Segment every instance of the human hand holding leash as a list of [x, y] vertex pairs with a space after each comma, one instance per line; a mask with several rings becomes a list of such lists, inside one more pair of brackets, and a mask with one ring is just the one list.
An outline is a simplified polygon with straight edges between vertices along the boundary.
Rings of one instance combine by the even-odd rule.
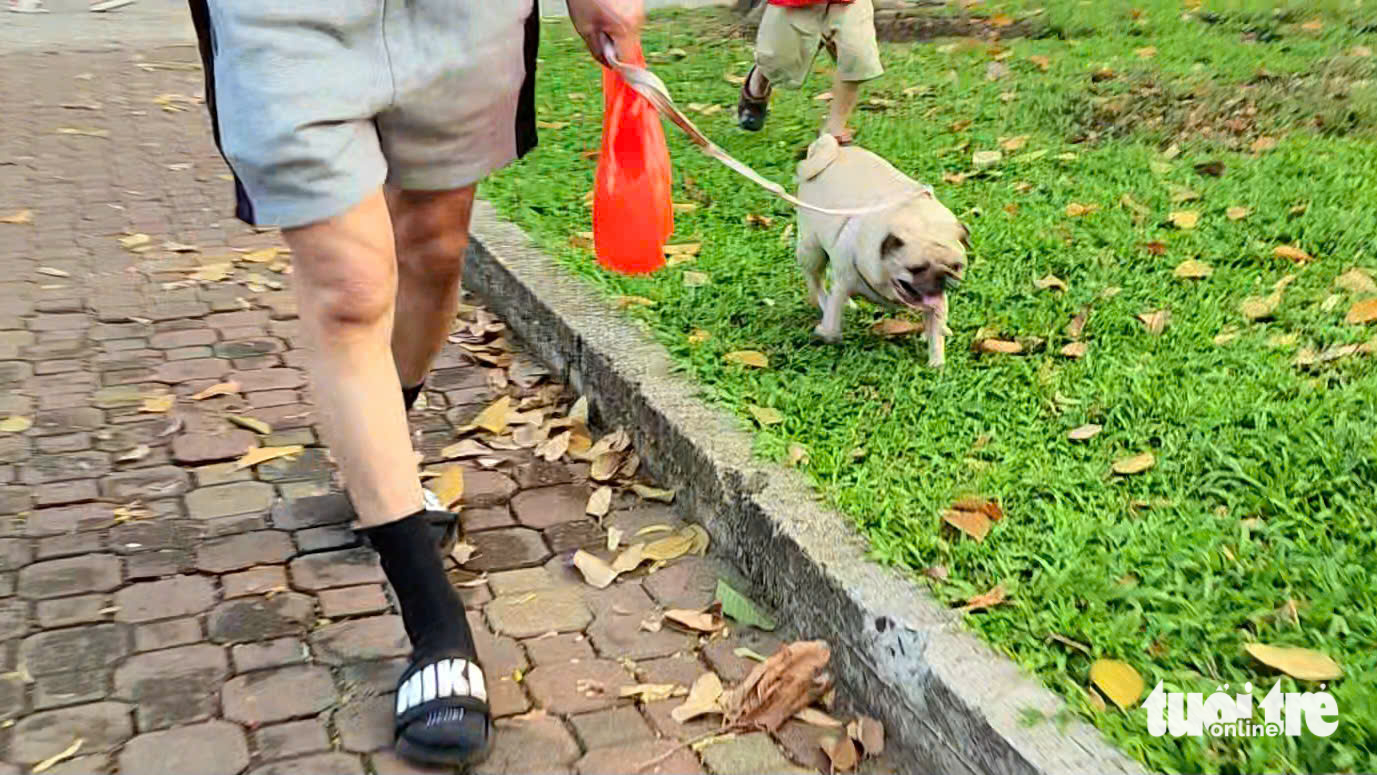
[[609, 64], [605, 50], [605, 42], [610, 39], [616, 52], [630, 52], [630, 44], [637, 40], [645, 17], [643, 0], [567, 0], [567, 7], [573, 25], [586, 44], [594, 59], [605, 66]]

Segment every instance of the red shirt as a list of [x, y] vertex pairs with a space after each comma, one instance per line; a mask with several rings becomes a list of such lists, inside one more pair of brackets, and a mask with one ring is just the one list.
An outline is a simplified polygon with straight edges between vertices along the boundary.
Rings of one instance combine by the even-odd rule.
[[830, 2], [840, 4], [849, 4], [854, 0], [768, 0], [768, 4], [772, 5], [788, 7], [801, 7], [826, 3]]

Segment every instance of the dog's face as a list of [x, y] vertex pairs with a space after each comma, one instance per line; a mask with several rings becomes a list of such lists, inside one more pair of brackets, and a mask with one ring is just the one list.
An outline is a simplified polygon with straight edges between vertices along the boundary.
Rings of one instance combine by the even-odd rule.
[[879, 250], [879, 263], [889, 286], [883, 290], [896, 302], [909, 307], [933, 308], [944, 304], [945, 290], [959, 284], [964, 275], [969, 245], [969, 232], [945, 206], [938, 202], [931, 192], [926, 192], [889, 218], [888, 232], [881, 242]]

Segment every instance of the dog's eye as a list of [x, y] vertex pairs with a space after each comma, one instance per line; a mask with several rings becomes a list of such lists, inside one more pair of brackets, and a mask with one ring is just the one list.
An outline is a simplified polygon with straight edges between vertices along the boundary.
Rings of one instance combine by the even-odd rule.
[[893, 234], [888, 234], [882, 242], [881, 253], [889, 253], [903, 248], [905, 243], [902, 239]]

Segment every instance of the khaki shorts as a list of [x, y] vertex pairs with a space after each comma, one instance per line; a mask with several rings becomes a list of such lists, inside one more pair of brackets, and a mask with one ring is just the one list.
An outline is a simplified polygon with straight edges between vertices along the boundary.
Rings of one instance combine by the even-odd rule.
[[528, 151], [535, 143], [534, 74], [539, 21], [532, 0], [189, 0], [205, 66], [206, 96], [216, 140], [236, 178], [237, 217], [252, 224], [295, 228], [345, 213], [384, 183], [410, 190], [447, 190], [467, 187]]
[[801, 88], [822, 45], [830, 44], [835, 48], [838, 74], [843, 81], [867, 81], [883, 74], [874, 24], [874, 10], [871, 0], [856, 0], [851, 3], [823, 3], [802, 7], [767, 6], [760, 25], [756, 42], [756, 66], [771, 83], [787, 88]]

